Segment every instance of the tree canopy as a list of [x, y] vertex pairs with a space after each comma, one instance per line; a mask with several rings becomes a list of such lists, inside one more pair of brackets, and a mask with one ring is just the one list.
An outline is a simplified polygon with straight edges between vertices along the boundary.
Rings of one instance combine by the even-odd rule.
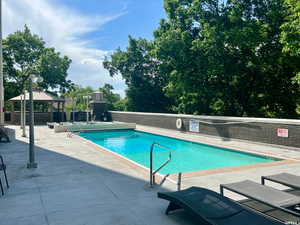
[[119, 48], [104, 64], [112, 76], [121, 73], [127, 84], [128, 109], [136, 111], [165, 111], [194, 114], [237, 116], [252, 116], [298, 118], [297, 107], [299, 103], [300, 91], [299, 85], [294, 80], [300, 69], [299, 38], [299, 0], [267, 0], [263, 1], [251, 0], [242, 1], [236, 0], [165, 0], [164, 5], [168, 19], [162, 19], [159, 26], [154, 32], [154, 40], [136, 39], [129, 37], [128, 48], [122, 52]]
[[103, 95], [105, 100], [107, 104], [107, 109], [110, 110], [119, 110], [119, 107], [115, 105], [117, 102], [121, 101], [121, 98], [119, 94], [113, 93], [113, 89], [114, 89], [112, 85], [108, 84], [104, 84], [104, 86], [98, 89], [103, 93]]
[[[283, 45], [283, 51], [288, 54], [294, 56], [300, 57], [300, 2], [296, 0], [286, 0], [285, 3], [286, 6], [288, 11], [288, 15], [285, 22], [281, 27], [282, 29], [281, 38], [281, 42]], [[298, 69], [298, 73], [297, 74], [292, 80], [300, 85], [300, 69]]]
[[[87, 97], [91, 98], [92, 94], [92, 93], [96, 91], [91, 87], [82, 87], [78, 85], [75, 85], [62, 95], [71, 101], [67, 101], [66, 107], [65, 108], [70, 111], [74, 109], [75, 110], [81, 110], [83, 111], [87, 109], [88, 105]], [[107, 110], [124, 110], [126, 109], [124, 103], [127, 99], [121, 99], [120, 95], [118, 94], [113, 93], [113, 87], [109, 84], [104, 84], [104, 86], [99, 88], [99, 89], [103, 94], [105, 101], [107, 105]]]
[[133, 111], [156, 112], [166, 112], [169, 106], [169, 100], [163, 92], [163, 88], [167, 82], [164, 75], [159, 69], [160, 63], [151, 51], [154, 47], [154, 43], [151, 42], [144, 39], [135, 39], [129, 36], [129, 45], [126, 51], [123, 51], [119, 49], [112, 55], [111, 60], [104, 61], [104, 66], [109, 72], [111, 76], [121, 73], [128, 87], [126, 94], [128, 98], [127, 105], [128, 109]]
[[299, 56], [300, 54], [300, 1], [296, 0], [285, 0], [285, 4], [287, 8], [288, 12], [288, 15], [286, 16], [286, 20], [282, 25], [281, 41], [284, 45], [284, 49], [283, 47], [284, 52], [288, 53], [292, 55]]
[[7, 36], [3, 41], [4, 76], [5, 96], [6, 99], [19, 95], [23, 90], [30, 75], [36, 75], [43, 78], [43, 82], [39, 83], [39, 86], [46, 90], [50, 88], [53, 89], [58, 89], [63, 91], [71, 86], [72, 82], [67, 79], [67, 71], [70, 65], [71, 61], [67, 56], [61, 56], [59, 52], [56, 52], [54, 48], [49, 48], [45, 47], [45, 43], [42, 38], [32, 33], [26, 25], [25, 26], [23, 31], [18, 31]]
[[92, 87], [84, 87], [84, 88], [78, 85], [73, 85], [67, 92], [63, 93], [63, 96], [67, 99], [65, 107], [65, 109], [69, 111], [76, 110], [80, 110], [82, 111], [87, 110], [88, 106], [88, 102], [87, 97], [90, 97], [94, 91]]

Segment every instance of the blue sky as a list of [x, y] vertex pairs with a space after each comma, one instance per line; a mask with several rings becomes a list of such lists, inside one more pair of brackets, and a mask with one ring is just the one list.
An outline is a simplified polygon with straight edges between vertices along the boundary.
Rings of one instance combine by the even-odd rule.
[[54, 47], [63, 54], [69, 56], [73, 61], [69, 71], [69, 76], [74, 82], [83, 86], [90, 86], [97, 88], [105, 83], [109, 83], [113, 85], [116, 93], [120, 93], [123, 97], [126, 87], [124, 82], [120, 76], [111, 78], [103, 67], [101, 62], [104, 57], [119, 47], [125, 49], [128, 42], [128, 35], [138, 38], [139, 37], [152, 39], [152, 32], [158, 25], [160, 19], [165, 17], [165, 13], [163, 7], [163, 0], [65, 0], [3, 0], [3, 24], [4, 36], [15, 31], [23, 28], [24, 24], [27, 24], [33, 32], [43, 37], [48, 46]]
[[143, 37], [151, 40], [153, 30], [157, 28], [160, 19], [166, 16], [163, 7], [163, 0], [155, 0], [151, 1], [147, 0], [114, 0], [106, 1], [88, 0], [84, 1], [80, 0], [55, 0], [56, 2], [73, 8], [84, 14], [97, 16], [98, 15], [108, 16], [121, 14], [121, 16], [105, 24], [96, 31], [85, 35], [84, 38], [94, 40], [93, 43], [98, 48], [109, 51], [118, 47], [126, 48], [128, 41], [128, 35], [131, 35], [135, 37]]

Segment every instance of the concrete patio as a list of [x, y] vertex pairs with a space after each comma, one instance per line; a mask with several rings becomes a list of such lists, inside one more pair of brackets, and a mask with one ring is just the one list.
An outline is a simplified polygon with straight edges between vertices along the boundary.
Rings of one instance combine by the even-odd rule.
[[[0, 210], [1, 224], [10, 225], [106, 225], [151, 225], [155, 224], [164, 225], [185, 225], [199, 224], [185, 212], [181, 212], [167, 216], [163, 213], [167, 206], [167, 202], [157, 198], [156, 193], [160, 190], [176, 190], [176, 185], [168, 181], [162, 187], [153, 189], [148, 188], [148, 176], [111, 155], [93, 148], [77, 138], [67, 138], [67, 133], [56, 133], [44, 126], [35, 127], [36, 137], [36, 156], [38, 164], [38, 169], [26, 169], [28, 158], [28, 138], [22, 138], [19, 126], [12, 127], [16, 132], [16, 139], [7, 144], [0, 142], [0, 153], [4, 158], [7, 165], [7, 170], [10, 188], [5, 190], [5, 195], [0, 197]], [[200, 186], [209, 188], [218, 191], [220, 183], [225, 183], [249, 179], [259, 182], [261, 175], [273, 174], [279, 172], [290, 172], [298, 175], [300, 171], [300, 162], [290, 164], [229, 172], [189, 178], [183, 180], [183, 187]], [[273, 148], [280, 153], [295, 158], [300, 158], [300, 153], [289, 149], [283, 149], [272, 146], [261, 146], [261, 151], [266, 151], [267, 148]], [[249, 143], [232, 141], [228, 141], [224, 144], [230, 145], [251, 146]], [[207, 137], [203, 137], [203, 140], [226, 142]], [[258, 148], [253, 143], [252, 148]]]

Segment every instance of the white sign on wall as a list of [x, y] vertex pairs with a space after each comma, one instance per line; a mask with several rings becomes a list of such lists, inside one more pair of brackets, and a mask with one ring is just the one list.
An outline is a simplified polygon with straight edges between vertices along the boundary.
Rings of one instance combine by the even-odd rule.
[[190, 120], [189, 123], [189, 131], [192, 132], [199, 132], [199, 122], [194, 120]]
[[288, 137], [288, 129], [278, 128], [277, 131], [277, 136], [280, 137]]

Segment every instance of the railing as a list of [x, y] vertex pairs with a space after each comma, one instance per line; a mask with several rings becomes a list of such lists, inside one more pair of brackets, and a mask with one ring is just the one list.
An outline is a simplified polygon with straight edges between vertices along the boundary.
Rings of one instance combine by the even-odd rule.
[[73, 137], [73, 133], [71, 129], [70, 128], [66, 128], [67, 136], [68, 138], [72, 138]]
[[153, 187], [155, 183], [155, 174], [159, 171], [165, 166], [172, 160], [172, 155], [170, 150], [169, 154], [169, 157], [167, 161], [162, 164], [159, 168], [154, 171], [153, 170], [153, 155], [154, 147], [155, 145], [165, 149], [171, 150], [170, 149], [170, 148], [159, 144], [155, 142], [153, 142], [151, 146], [150, 153], [150, 187]]

